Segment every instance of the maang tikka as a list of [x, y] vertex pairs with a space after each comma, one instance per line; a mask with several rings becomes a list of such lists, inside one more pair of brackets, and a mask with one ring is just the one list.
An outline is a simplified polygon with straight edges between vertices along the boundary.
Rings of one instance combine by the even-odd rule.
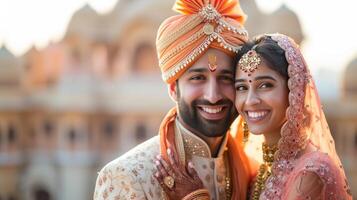
[[243, 55], [239, 61], [238, 65], [239, 69], [247, 73], [251, 73], [255, 71], [261, 63], [261, 58], [259, 54], [255, 51], [255, 49], [257, 45], [256, 44], [253, 48]]

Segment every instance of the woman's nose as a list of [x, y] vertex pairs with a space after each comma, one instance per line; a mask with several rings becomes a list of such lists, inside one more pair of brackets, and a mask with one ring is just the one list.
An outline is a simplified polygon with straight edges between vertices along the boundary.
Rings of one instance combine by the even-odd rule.
[[252, 106], [260, 103], [261, 101], [259, 97], [255, 91], [251, 90], [249, 90], [248, 93], [245, 104], [248, 106]]

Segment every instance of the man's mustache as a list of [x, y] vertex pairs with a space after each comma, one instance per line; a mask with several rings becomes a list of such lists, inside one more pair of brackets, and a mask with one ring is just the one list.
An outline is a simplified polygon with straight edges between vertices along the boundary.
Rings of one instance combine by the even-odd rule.
[[195, 105], [199, 105], [214, 106], [228, 106], [233, 104], [230, 100], [226, 99], [222, 99], [215, 103], [212, 103], [207, 100], [200, 99], [202, 100], [196, 100], [192, 103]]

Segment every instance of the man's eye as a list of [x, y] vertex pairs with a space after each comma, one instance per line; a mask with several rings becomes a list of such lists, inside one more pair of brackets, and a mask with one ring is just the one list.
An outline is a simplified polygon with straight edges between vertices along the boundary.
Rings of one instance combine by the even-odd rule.
[[204, 76], [200, 75], [195, 75], [197, 76], [193, 76], [189, 79], [192, 80], [204, 80]]
[[233, 78], [229, 76], [222, 76], [220, 79], [224, 81], [226, 81], [233, 82]]

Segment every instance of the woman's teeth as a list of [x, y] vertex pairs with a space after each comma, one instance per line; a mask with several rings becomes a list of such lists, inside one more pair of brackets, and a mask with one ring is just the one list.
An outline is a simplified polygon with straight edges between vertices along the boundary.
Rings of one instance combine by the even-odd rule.
[[255, 119], [259, 119], [264, 117], [268, 112], [269, 111], [262, 111], [256, 112], [248, 111], [247, 113], [249, 118]]

